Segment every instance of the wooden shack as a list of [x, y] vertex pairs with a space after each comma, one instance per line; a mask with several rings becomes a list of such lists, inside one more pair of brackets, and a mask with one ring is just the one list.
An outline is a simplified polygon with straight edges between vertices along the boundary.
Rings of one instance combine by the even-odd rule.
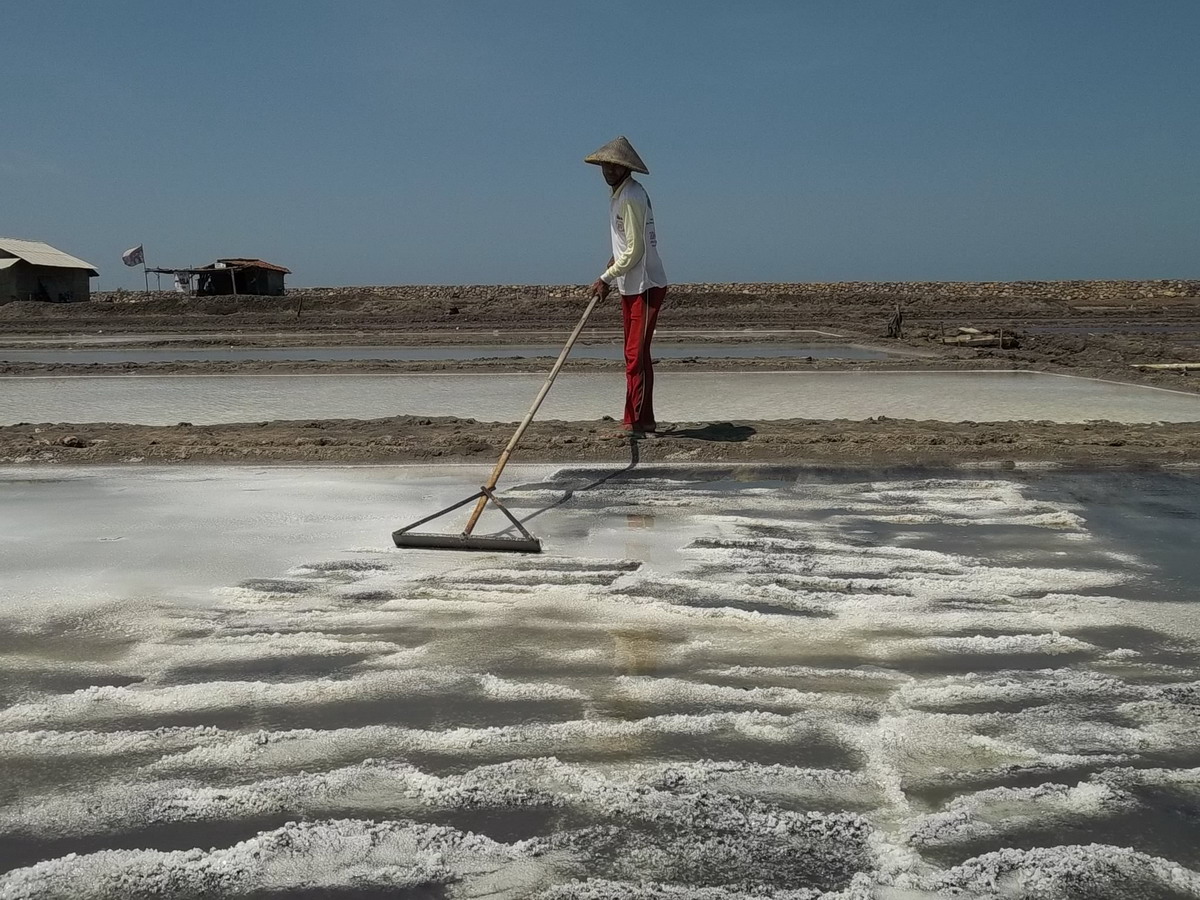
[[98, 272], [91, 264], [59, 250], [44, 242], [0, 237], [0, 303], [16, 300], [30, 300], [48, 302], [84, 302], [90, 298], [90, 278], [98, 276]]
[[196, 296], [208, 296], [238, 294], [273, 296], [281, 296], [285, 293], [284, 277], [292, 272], [287, 268], [258, 259], [242, 258], [217, 259], [210, 265], [191, 270], [197, 277]]

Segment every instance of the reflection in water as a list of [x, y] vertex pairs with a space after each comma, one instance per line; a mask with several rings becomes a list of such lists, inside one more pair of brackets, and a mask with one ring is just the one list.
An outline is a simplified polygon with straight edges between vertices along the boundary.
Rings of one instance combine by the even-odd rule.
[[635, 676], [656, 674], [664, 655], [665, 648], [672, 642], [678, 643], [679, 637], [669, 640], [665, 631], [660, 628], [649, 627], [641, 629], [618, 628], [610, 631], [613, 643], [613, 654], [614, 670], [620, 675]]

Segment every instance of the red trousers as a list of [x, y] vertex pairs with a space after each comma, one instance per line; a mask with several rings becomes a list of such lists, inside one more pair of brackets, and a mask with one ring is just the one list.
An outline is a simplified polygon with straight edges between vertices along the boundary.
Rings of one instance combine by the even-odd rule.
[[624, 333], [624, 352], [626, 367], [627, 390], [623, 425], [630, 430], [654, 431], [657, 425], [653, 409], [653, 373], [650, 347], [659, 311], [667, 292], [667, 287], [654, 287], [645, 294], [621, 296]]

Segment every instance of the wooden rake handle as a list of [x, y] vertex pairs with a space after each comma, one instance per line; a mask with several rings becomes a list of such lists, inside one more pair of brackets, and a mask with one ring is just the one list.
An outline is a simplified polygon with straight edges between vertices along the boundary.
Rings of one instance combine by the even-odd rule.
[[511, 455], [516, 448], [527, 427], [531, 424], [538, 410], [600, 298], [599, 293], [595, 293], [559, 355], [548, 375], [546, 380], [525, 417], [516, 430], [497, 462], [484, 488], [484, 493], [478, 501], [462, 534], [470, 535], [489, 501], [488, 495], [495, 487]]

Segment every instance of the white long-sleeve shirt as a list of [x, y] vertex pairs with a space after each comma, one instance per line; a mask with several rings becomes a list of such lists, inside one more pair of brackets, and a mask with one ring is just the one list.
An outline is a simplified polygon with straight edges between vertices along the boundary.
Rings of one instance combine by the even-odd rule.
[[652, 287], [666, 287], [668, 283], [658, 251], [652, 206], [644, 187], [632, 177], [627, 177], [614, 189], [610, 205], [610, 223], [613, 263], [601, 277], [605, 283], [616, 286], [621, 295], [639, 295]]

